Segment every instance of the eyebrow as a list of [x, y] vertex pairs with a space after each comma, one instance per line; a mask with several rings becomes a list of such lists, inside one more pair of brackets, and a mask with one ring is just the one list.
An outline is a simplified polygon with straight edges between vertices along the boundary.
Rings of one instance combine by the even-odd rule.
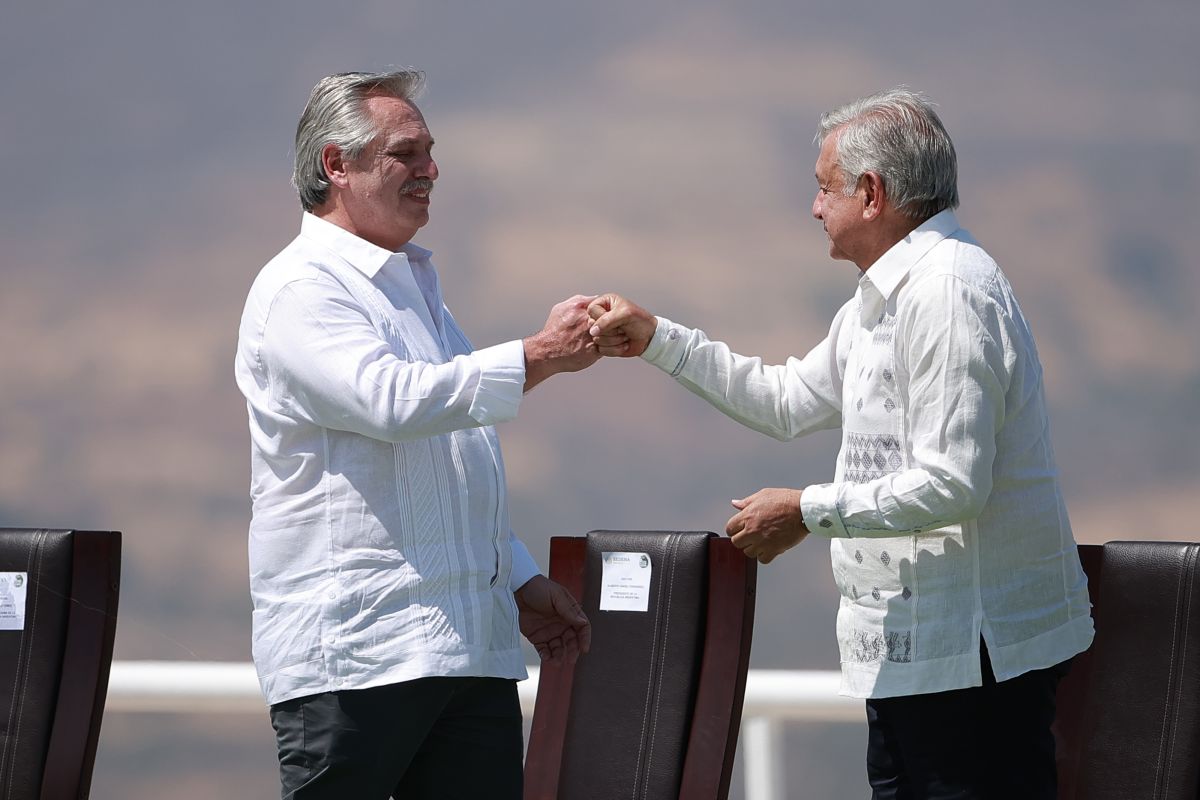
[[[408, 145], [420, 145], [426, 141], [423, 137], [414, 137], [404, 136], [387, 143], [386, 147], [390, 149]], [[435, 141], [431, 136], [427, 139], [429, 147], [432, 147]]]

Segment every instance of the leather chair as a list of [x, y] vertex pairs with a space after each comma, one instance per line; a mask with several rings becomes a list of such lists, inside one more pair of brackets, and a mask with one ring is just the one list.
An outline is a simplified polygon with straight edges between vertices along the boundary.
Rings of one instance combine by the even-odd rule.
[[[108, 681], [116, 619], [119, 580], [120, 532], [21, 529], [0, 529], [0, 573], [6, 573], [0, 589], [0, 616], [7, 619], [6, 629], [0, 629], [0, 800], [64, 800], [88, 797]], [[23, 627], [16, 624], [15, 599], [23, 590]]]
[[[705, 532], [632, 532], [594, 531], [586, 537], [553, 537], [550, 547], [550, 576], [579, 597], [594, 629], [591, 651], [574, 665], [542, 665], [526, 760], [526, 800], [726, 800], [740, 722], [751, 643], [757, 562], [744, 556], [728, 539]], [[612, 574], [606, 575], [605, 560], [613, 554], [634, 554], [652, 573], [642, 593], [647, 610], [601, 610], [602, 598], [621, 594]]]
[[1082, 545], [1079, 552], [1088, 576], [1097, 638], [1088, 652], [1078, 656], [1058, 692], [1059, 797], [1063, 800], [1196, 800], [1200, 795], [1200, 582], [1197, 578], [1200, 544], [1171, 542], [1111, 542], [1102, 546]]

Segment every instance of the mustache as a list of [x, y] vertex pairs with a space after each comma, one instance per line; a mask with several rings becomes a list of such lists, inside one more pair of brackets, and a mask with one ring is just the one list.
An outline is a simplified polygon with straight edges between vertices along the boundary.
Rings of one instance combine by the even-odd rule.
[[426, 192], [431, 192], [433, 188], [433, 180], [426, 178], [416, 179], [403, 183], [400, 189], [401, 194], [408, 194], [421, 191]]

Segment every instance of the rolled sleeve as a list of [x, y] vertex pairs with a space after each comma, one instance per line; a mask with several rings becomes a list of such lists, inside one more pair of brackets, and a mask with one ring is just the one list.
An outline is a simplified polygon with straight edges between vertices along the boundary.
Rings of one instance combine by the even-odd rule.
[[474, 420], [486, 426], [516, 419], [522, 397], [525, 377], [524, 353], [521, 339], [473, 351], [473, 355], [480, 370], [479, 380], [468, 413]]

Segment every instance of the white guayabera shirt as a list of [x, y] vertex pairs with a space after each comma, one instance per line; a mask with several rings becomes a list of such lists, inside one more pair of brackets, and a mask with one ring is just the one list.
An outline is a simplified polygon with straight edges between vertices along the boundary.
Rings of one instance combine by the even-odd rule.
[[730, 352], [727, 346], [662, 318], [644, 357], [741, 424], [782, 440], [838, 426], [844, 431], [833, 483], [806, 487], [801, 500], [803, 519], [811, 532], [830, 537], [834, 576], [841, 595], [837, 626], [845, 695], [876, 698], [925, 693], [981, 685], [980, 636], [985, 640], [997, 680], [1056, 664], [1086, 649], [1094, 635], [1086, 584], [1061, 493], [1050, 440], [1041, 369], [1032, 335], [1004, 274], [947, 210], [913, 230], [864, 273], [854, 297], [837, 312], [827, 338], [805, 356], [775, 367]]
[[314, 216], [304, 214], [300, 235], [264, 268], [252, 285], [242, 318], [235, 366], [237, 382], [247, 401], [251, 439], [251, 494], [253, 510], [249, 541], [254, 660], [268, 704], [325, 691], [365, 688], [428, 676], [526, 677], [512, 592], [538, 572], [533, 560], [509, 529], [504, 468], [493, 424], [516, 417], [525, 381], [523, 346], [519, 340], [475, 351], [444, 306], [429, 252], [411, 244], [392, 254]]

